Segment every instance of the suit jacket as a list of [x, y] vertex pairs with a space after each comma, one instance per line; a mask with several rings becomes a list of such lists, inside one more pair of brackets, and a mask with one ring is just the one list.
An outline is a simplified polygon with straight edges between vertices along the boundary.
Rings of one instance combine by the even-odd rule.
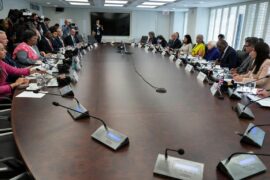
[[54, 49], [55, 51], [59, 51], [61, 47], [62, 49], [63, 45], [60, 39], [59, 38], [59, 37], [55, 38], [52, 38], [52, 42], [51, 40]]
[[226, 52], [221, 54], [221, 56], [219, 60], [220, 64], [221, 67], [225, 67], [229, 68], [229, 69], [238, 67], [239, 65], [237, 58], [236, 51], [231, 47], [229, 45]]
[[[53, 53], [56, 51], [51, 46], [47, 40], [43, 35], [41, 38], [41, 39], [38, 44], [38, 47], [40, 51], [44, 51], [46, 53]], [[49, 41], [51, 42], [50, 39]]]
[[169, 46], [169, 48], [176, 49], [181, 48], [181, 44], [182, 45], [180, 40], [178, 39], [177, 38], [174, 42], [173, 40]]
[[74, 43], [70, 34], [69, 36], [67, 36], [64, 40], [66, 46], [75, 46], [75, 44], [76, 43], [79, 43], [79, 40], [75, 37], [77, 36], [74, 36], [75, 43]]

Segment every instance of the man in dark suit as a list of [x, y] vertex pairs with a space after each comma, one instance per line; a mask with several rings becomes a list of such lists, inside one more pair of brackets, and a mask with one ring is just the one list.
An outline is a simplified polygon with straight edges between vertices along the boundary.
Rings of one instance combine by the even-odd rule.
[[100, 24], [100, 20], [98, 19], [97, 18], [96, 23], [93, 27], [93, 31], [95, 31], [95, 35], [96, 33], [95, 38], [99, 44], [100, 42], [101, 44], [103, 32], [104, 30], [103, 25]]
[[219, 40], [217, 43], [217, 48], [220, 50], [221, 54], [221, 55], [218, 61], [219, 62], [221, 67], [225, 67], [229, 68], [229, 69], [238, 67], [239, 65], [237, 58], [236, 51], [231, 47], [228, 44], [225, 40]]
[[60, 49], [61, 48], [63, 47], [63, 44], [61, 40], [59, 39], [58, 34], [56, 27], [55, 28], [51, 28], [52, 38], [51, 40], [53, 48], [54, 48], [54, 50], [58, 52]]
[[182, 45], [181, 42], [178, 38], [178, 37], [177, 33], [173, 33], [171, 36], [171, 43], [169, 43], [169, 48], [172, 49], [177, 49], [181, 48]]
[[76, 36], [76, 30], [75, 29], [71, 29], [70, 31], [70, 35], [65, 38], [64, 41], [66, 46], [71, 46], [75, 47], [78, 45], [76, 44], [80, 42], [79, 41]]
[[44, 51], [46, 53], [55, 53], [56, 51], [54, 49], [51, 41], [52, 35], [50, 31], [47, 31], [41, 38], [41, 39], [38, 44], [38, 47], [40, 51]]
[[44, 21], [45, 22], [41, 23], [41, 27], [43, 32], [43, 36], [48, 30], [49, 32], [49, 27], [50, 19], [46, 17], [45, 16]]

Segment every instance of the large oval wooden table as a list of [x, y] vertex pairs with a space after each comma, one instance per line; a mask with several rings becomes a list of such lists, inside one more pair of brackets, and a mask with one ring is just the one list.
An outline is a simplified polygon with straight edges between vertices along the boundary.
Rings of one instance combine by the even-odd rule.
[[[177, 67], [174, 62], [158, 54], [146, 53], [144, 49], [130, 48], [132, 55], [122, 55], [116, 52], [116, 48], [107, 45], [103, 45], [86, 54], [83, 59], [83, 68], [79, 75], [81, 80], [73, 87], [76, 96], [85, 107], [94, 115], [104, 119], [109, 126], [129, 136], [130, 144], [118, 151], [113, 151], [90, 138], [91, 134], [102, 124], [94, 119], [74, 121], [69, 115], [66, 110], [52, 105], [53, 100], [68, 106], [75, 101], [69, 99], [47, 95], [41, 99], [13, 98], [12, 123], [16, 142], [23, 159], [34, 177], [39, 180], [66, 180], [70, 179], [83, 180], [102, 180], [113, 179], [138, 180], [165, 179], [152, 174], [158, 153], [164, 153], [165, 148], [184, 148], [185, 154], [179, 158], [205, 163], [204, 180], [227, 179], [224, 175], [216, 170], [218, 162], [228, 157], [231, 153], [252, 151], [263, 153], [270, 152], [270, 145], [269, 130], [265, 140], [264, 145], [262, 149], [240, 144], [240, 137], [235, 135], [235, 131], [243, 132], [251, 121], [239, 120], [232, 108], [238, 101], [233, 101], [226, 97], [223, 101], [211, 95], [209, 85], [198, 82], [196, 78], [197, 73], [192, 74], [185, 71], [183, 67]], [[254, 124], [270, 123], [269, 109], [261, 108], [257, 103], [250, 106], [256, 117]], [[137, 68], [154, 85], [167, 88], [167, 94], [159, 94], [140, 79], [134, 71], [131, 61], [134, 61]], [[270, 171], [257, 176], [252, 179], [270, 179]], [[270, 159], [266, 157], [260, 157], [267, 167], [270, 168]], [[179, 156], [173, 152], [171, 156]], [[17, 95], [22, 91], [16, 91]]]

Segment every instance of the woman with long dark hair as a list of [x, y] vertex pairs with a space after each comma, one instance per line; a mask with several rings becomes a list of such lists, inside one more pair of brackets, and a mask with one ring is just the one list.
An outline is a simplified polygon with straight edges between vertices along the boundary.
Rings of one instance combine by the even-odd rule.
[[[254, 49], [250, 54], [250, 56], [254, 59], [253, 70], [244, 75], [235, 76], [234, 79], [235, 80], [239, 82], [244, 82], [244, 83], [259, 79], [264, 77], [270, 73], [270, 60], [269, 55], [270, 51], [269, 49], [269, 45], [263, 42], [260, 42], [256, 44]], [[261, 88], [268, 89], [270, 88], [270, 80], [269, 78], [265, 78], [260, 80], [256, 82], [257, 87]]]
[[192, 46], [193, 48], [191, 36], [188, 34], [187, 33], [184, 37], [183, 42], [183, 44], [179, 51], [180, 54], [178, 55], [184, 54], [188, 54], [189, 56], [192, 52]]

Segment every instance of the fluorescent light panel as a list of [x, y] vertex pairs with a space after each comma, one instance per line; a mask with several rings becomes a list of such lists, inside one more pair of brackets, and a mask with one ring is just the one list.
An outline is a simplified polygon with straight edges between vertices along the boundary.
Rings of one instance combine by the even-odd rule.
[[125, 1], [113, 0], [105, 0], [105, 4], [127, 4], [128, 2], [129, 1]]
[[167, 3], [159, 2], [145, 2], [141, 4], [144, 5], [151, 5], [156, 6], [154, 5], [159, 6], [166, 4]]
[[64, 1], [73, 2], [90, 2], [87, 0], [66, 0]]
[[177, 0], [149, 0], [149, 1], [162, 2], [175, 2]]
[[83, 5], [81, 6], [86, 5], [90, 5], [90, 3], [78, 2], [68, 2], [72, 5]]
[[104, 6], [109, 7], [123, 7], [125, 5], [121, 4], [104, 4]]
[[141, 5], [136, 6], [139, 8], [156, 8], [158, 6], [151, 6]]

